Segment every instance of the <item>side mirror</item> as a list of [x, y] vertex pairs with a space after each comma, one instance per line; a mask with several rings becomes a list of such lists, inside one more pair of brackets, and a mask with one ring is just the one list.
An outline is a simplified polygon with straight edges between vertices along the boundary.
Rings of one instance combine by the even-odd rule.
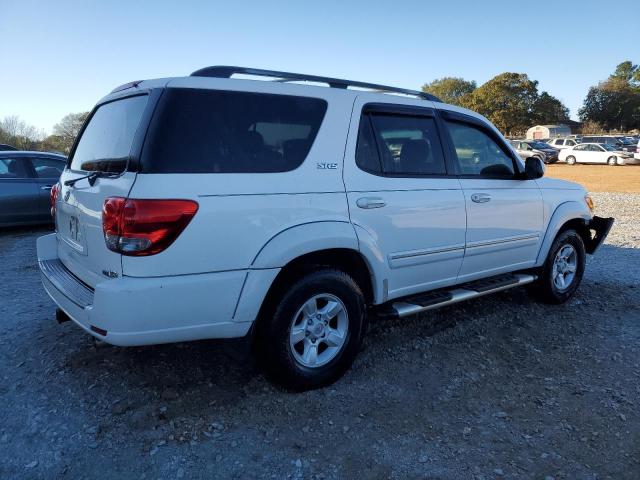
[[532, 180], [537, 179], [543, 177], [545, 168], [543, 162], [537, 157], [528, 157], [525, 161], [525, 169], [524, 178], [528, 180]]

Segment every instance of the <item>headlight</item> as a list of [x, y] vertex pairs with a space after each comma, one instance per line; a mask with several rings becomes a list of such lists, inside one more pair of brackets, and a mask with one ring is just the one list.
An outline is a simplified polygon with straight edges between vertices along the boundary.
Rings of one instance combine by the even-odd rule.
[[594, 203], [592, 197], [588, 194], [587, 193], [584, 197], [585, 202], [589, 209], [592, 215], [594, 212]]

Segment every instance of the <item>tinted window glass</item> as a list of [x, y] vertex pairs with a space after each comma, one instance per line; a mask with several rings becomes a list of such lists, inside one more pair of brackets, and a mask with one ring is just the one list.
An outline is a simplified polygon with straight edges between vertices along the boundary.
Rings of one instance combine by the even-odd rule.
[[369, 116], [363, 115], [361, 118], [357, 145], [356, 150], [356, 164], [363, 170], [373, 173], [382, 173], [382, 171], [374, 135]]
[[0, 159], [0, 179], [16, 179], [29, 178], [26, 168], [25, 159], [20, 158], [14, 159], [2, 158], [4, 159]]
[[65, 165], [65, 161], [51, 159], [41, 158], [32, 158], [31, 161], [35, 171], [37, 178], [49, 178], [54, 179], [59, 178], [63, 170]]
[[443, 151], [440, 143], [435, 120], [430, 117], [418, 117], [402, 115], [380, 114], [372, 114], [371, 118], [376, 136], [377, 144], [382, 162], [383, 171], [388, 174], [420, 174], [427, 175], [446, 173]]
[[513, 160], [502, 150], [498, 144], [482, 131], [468, 124], [449, 121], [447, 123], [457, 156], [460, 173], [466, 175], [501, 176], [510, 177], [515, 174]]
[[188, 89], [168, 89], [163, 96], [152, 121], [142, 158], [143, 171], [154, 173], [250, 173], [291, 171], [301, 165], [310, 150], [319, 129], [327, 107], [325, 100], [303, 97], [240, 92]]
[[93, 171], [97, 170], [114, 173], [122, 172], [126, 167], [131, 151], [133, 140], [146, 105], [148, 97], [144, 95], [122, 99], [102, 105], [96, 110], [81, 137], [73, 156], [71, 163], [71, 169]]

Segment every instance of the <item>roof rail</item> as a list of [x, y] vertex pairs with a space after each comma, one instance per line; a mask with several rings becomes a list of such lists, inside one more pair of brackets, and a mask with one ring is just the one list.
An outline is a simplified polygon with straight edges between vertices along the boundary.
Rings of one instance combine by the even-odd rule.
[[328, 84], [330, 87], [344, 89], [351, 87], [365, 88], [384, 92], [397, 93], [414, 96], [427, 100], [440, 102], [440, 99], [426, 92], [412, 90], [370, 83], [327, 77], [295, 73], [252, 68], [233, 66], [210, 66], [198, 70], [192, 73], [191, 76], [204, 77], [229, 78], [235, 74], [240, 74], [269, 77], [280, 79], [282, 81], [308, 81]]

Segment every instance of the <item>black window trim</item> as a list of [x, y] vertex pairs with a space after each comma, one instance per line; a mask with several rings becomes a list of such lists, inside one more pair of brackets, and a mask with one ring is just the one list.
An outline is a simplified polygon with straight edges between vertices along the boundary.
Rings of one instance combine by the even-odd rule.
[[447, 144], [454, 161], [452, 170], [457, 178], [468, 179], [486, 179], [509, 180], [521, 180], [524, 173], [521, 163], [515, 156], [511, 148], [509, 148], [504, 139], [499, 136], [487, 123], [475, 117], [450, 110], [439, 109], [438, 111], [443, 120], [450, 121], [467, 125], [477, 129], [489, 136], [507, 156], [512, 160], [514, 171], [514, 175], [484, 175], [462, 174], [459, 169], [455, 147], [449, 131], [445, 124], [444, 130], [445, 134], [443, 140]]
[[67, 158], [65, 170], [75, 173], [87, 174], [85, 170], [75, 170], [70, 168], [76, 150], [80, 140], [85, 130], [98, 109], [104, 105], [129, 98], [140, 96], [149, 96], [148, 101], [133, 139], [128, 161], [127, 165], [123, 171], [109, 178], [119, 178], [127, 172], [138, 172], [140, 164], [140, 157], [151, 119], [160, 98], [165, 89], [164, 87], [140, 90], [133, 92], [125, 92], [116, 96], [111, 96], [106, 100], [98, 103], [94, 106], [81, 128], [74, 142]]
[[[437, 112], [434, 108], [390, 103], [368, 103], [362, 106], [360, 114], [360, 120], [356, 133], [356, 155], [354, 155], [354, 162], [357, 155], [357, 149], [361, 123], [365, 120], [368, 121], [374, 137], [380, 171], [376, 172], [363, 168], [355, 162], [357, 168], [362, 171], [375, 176], [390, 178], [427, 178], [431, 179], [446, 178], [451, 178], [451, 164], [449, 156], [443, 140], [442, 130], [443, 126], [439, 120]], [[382, 115], [425, 118], [433, 118], [435, 122], [437, 135], [443, 155], [445, 167], [445, 173], [439, 174], [403, 173], [385, 172], [381, 156], [379, 142], [381, 137], [372, 120], [372, 115]]]

